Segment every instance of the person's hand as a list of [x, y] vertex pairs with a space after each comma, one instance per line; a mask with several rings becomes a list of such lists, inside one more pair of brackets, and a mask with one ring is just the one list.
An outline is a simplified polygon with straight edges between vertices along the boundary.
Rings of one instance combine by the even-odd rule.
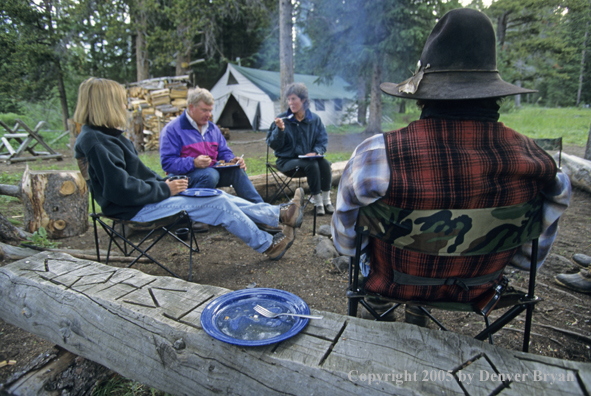
[[307, 156], [316, 156], [320, 155], [314, 152], [309, 153], [305, 154]]
[[276, 118], [275, 121], [275, 123], [280, 130], [283, 131], [285, 129], [285, 125], [283, 121], [284, 120], [280, 118]]
[[174, 196], [188, 188], [188, 181], [187, 179], [183, 179], [167, 180], [169, 179], [165, 180], [165, 181], [169, 188], [171, 192], [171, 196]]
[[244, 159], [241, 157], [235, 157], [235, 158], [230, 161], [230, 162], [234, 164], [238, 164], [240, 167], [240, 169], [242, 169], [246, 171], [246, 165]]
[[209, 156], [205, 155], [201, 155], [195, 158], [194, 159], [194, 164], [195, 168], [207, 168], [211, 164], [212, 160]]

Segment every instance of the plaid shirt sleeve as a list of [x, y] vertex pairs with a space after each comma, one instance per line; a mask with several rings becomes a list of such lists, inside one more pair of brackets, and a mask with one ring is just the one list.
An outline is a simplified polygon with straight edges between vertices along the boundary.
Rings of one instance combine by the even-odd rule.
[[[544, 262], [556, 237], [558, 230], [558, 221], [561, 216], [569, 205], [572, 189], [569, 177], [559, 169], [553, 183], [547, 186], [542, 192], [544, 198], [542, 226], [542, 233], [539, 238], [537, 267], [539, 268]], [[519, 249], [511, 261], [511, 265], [524, 270], [529, 270], [531, 260], [532, 246], [530, 242]]]
[[385, 196], [388, 190], [391, 173], [386, 152], [385, 141], [381, 133], [365, 140], [355, 149], [342, 174], [337, 194], [336, 211], [332, 218], [332, 231], [333, 241], [337, 250], [344, 255], [353, 256], [355, 252], [355, 232], [354, 228], [360, 207], [367, 206]]

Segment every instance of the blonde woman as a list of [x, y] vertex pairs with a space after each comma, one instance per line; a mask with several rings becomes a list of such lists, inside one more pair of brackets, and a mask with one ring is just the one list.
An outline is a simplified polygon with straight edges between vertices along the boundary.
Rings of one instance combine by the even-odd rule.
[[[282, 208], [264, 203], [252, 203], [243, 199], [223, 192], [218, 196], [196, 198], [178, 195], [187, 188], [187, 179], [165, 180], [142, 163], [133, 145], [122, 133], [126, 123], [126, 92], [120, 84], [112, 80], [97, 78], [89, 78], [80, 85], [77, 107], [73, 120], [84, 125], [75, 145], [75, 157], [88, 163], [89, 187], [105, 215], [121, 219], [142, 222], [157, 220], [185, 210], [193, 221], [199, 221], [211, 225], [222, 225], [256, 251], [265, 254], [272, 260], [279, 260], [295, 240], [295, 227], [301, 226], [303, 216], [302, 203], [304, 196], [299, 188], [290, 204]], [[283, 232], [272, 235], [259, 229], [254, 222], [273, 225], [283, 224]]]

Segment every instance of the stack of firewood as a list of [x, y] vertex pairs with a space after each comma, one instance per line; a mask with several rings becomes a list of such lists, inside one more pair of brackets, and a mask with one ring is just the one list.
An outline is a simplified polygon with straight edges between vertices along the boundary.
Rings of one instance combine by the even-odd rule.
[[158, 150], [159, 146], [159, 134], [162, 128], [169, 122], [181, 114], [185, 110], [187, 101], [188, 83], [181, 81], [174, 81], [170, 83], [166, 83], [166, 79], [157, 79], [160, 81], [148, 80], [137, 84], [128, 88], [129, 106], [129, 111], [138, 111], [142, 113], [144, 124], [144, 145], [146, 150]]

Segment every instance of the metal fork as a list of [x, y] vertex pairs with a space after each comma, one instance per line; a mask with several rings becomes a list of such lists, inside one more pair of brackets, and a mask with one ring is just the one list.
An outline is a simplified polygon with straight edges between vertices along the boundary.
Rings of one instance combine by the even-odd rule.
[[278, 316], [286, 315], [311, 319], [321, 319], [324, 317], [322, 316], [317, 316], [300, 314], [288, 313], [276, 313], [272, 312], [265, 308], [259, 305], [254, 306], [254, 310], [263, 316], [269, 318], [275, 318]]

